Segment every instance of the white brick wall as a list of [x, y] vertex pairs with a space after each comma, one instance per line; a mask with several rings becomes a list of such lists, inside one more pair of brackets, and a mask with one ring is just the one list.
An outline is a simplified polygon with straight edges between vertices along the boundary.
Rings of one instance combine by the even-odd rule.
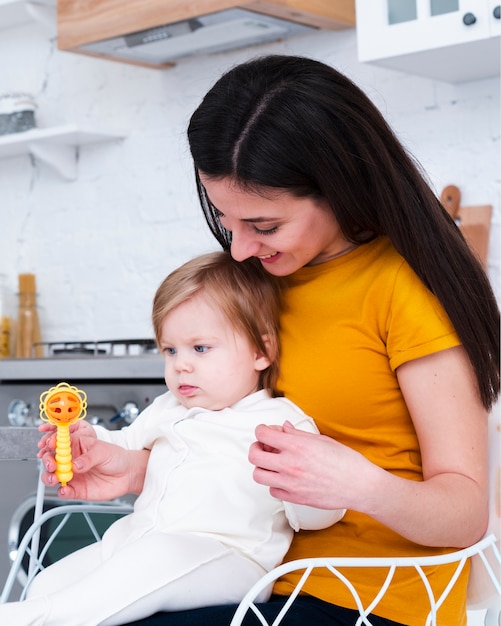
[[438, 194], [447, 183], [460, 186], [465, 204], [493, 204], [495, 208], [489, 268], [497, 293], [501, 293], [501, 251], [494, 241], [499, 239], [501, 215], [499, 156], [499, 80], [493, 79], [454, 86], [357, 63], [355, 31], [318, 33], [252, 49], [183, 61], [175, 68], [163, 71], [149, 70], [58, 51], [54, 39], [38, 24], [29, 24], [0, 32], [0, 93], [25, 90], [34, 94], [39, 104], [37, 117], [40, 128], [75, 122], [85, 127], [126, 130], [127, 138], [121, 142], [84, 147], [79, 151], [78, 180], [67, 183], [46, 165], [31, 160], [28, 156], [0, 160], [0, 273], [7, 274], [10, 286], [15, 291], [18, 272], [36, 273], [44, 340], [84, 340], [152, 336], [149, 318], [152, 295], [164, 275], [189, 257], [215, 247], [199, 212], [185, 132], [189, 116], [211, 84], [225, 69], [257, 53], [278, 52], [307, 55], [326, 61], [347, 73], [370, 94], [402, 139], [427, 170]]

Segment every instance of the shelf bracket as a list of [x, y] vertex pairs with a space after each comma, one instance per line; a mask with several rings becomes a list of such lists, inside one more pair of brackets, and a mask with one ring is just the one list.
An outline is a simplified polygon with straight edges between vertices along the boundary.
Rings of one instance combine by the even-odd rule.
[[60, 145], [45, 143], [34, 143], [29, 145], [29, 151], [34, 157], [48, 164], [52, 167], [66, 180], [75, 180], [77, 176], [77, 161], [76, 146]]

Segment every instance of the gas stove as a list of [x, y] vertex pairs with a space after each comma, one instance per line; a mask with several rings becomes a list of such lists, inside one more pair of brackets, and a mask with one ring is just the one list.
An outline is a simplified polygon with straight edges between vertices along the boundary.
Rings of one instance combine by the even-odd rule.
[[40, 358], [16, 359], [0, 359], [0, 385], [7, 381], [21, 383], [32, 381], [55, 381], [73, 379], [80, 381], [128, 381], [163, 380], [163, 361], [152, 339], [132, 339], [127, 340], [60, 342], [40, 343], [44, 356]]

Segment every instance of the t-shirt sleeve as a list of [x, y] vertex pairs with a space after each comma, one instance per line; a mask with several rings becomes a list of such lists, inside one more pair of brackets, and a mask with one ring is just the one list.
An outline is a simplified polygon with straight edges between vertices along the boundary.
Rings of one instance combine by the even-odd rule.
[[459, 345], [461, 342], [448, 316], [438, 300], [425, 286], [409, 266], [404, 262], [397, 273], [388, 314], [387, 327], [387, 349], [390, 361], [390, 367], [394, 371], [403, 363]]

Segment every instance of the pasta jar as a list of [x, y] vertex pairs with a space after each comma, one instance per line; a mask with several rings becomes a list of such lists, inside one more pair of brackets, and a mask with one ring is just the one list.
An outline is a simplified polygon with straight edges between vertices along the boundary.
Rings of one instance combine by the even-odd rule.
[[12, 306], [12, 299], [6, 284], [6, 277], [4, 274], [0, 274], [0, 358], [7, 358], [12, 356], [12, 346], [13, 334], [11, 308]]

